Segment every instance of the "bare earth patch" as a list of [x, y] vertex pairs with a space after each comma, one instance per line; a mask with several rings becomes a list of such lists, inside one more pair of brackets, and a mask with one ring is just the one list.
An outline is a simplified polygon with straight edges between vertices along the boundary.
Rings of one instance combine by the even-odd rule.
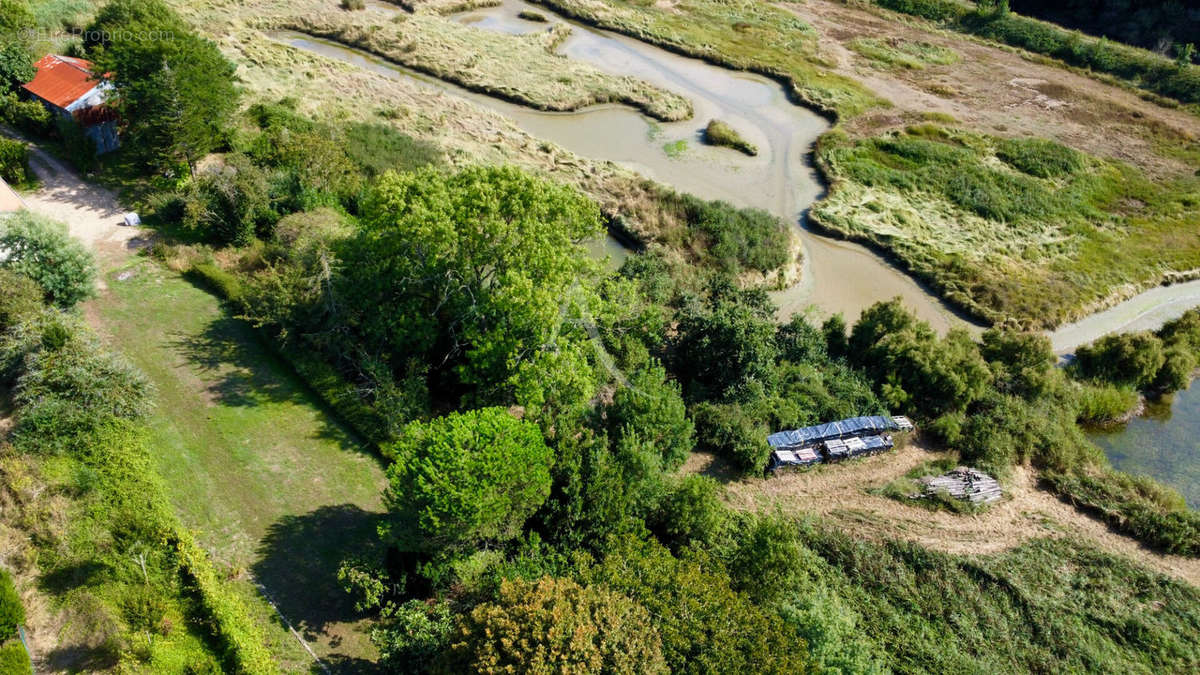
[[[824, 55], [834, 63], [831, 70], [861, 81], [879, 96], [892, 102], [893, 109], [872, 112], [846, 123], [847, 130], [865, 135], [900, 126], [930, 111], [950, 114], [966, 128], [1008, 137], [1030, 136], [1047, 137], [1088, 153], [1133, 163], [1153, 177], [1168, 177], [1195, 170], [1178, 158], [1163, 154], [1163, 144], [1194, 145], [1200, 136], [1200, 120], [1183, 110], [1165, 108], [1140, 99], [1136, 94], [1062, 68], [1031, 62], [1015, 50], [990, 45], [963, 36], [922, 26], [912, 19], [884, 19], [876, 13], [825, 0], [809, 0], [785, 5], [817, 30]], [[845, 45], [860, 38], [911, 43], [926, 43], [961, 53], [961, 60], [951, 65], [930, 65], [921, 71], [872, 68], [869, 61]]]
[[988, 554], [1006, 551], [1036, 537], [1076, 536], [1103, 550], [1128, 557], [1149, 568], [1200, 587], [1200, 560], [1162, 554], [1146, 548], [1133, 539], [1113, 532], [1105, 524], [1082, 513], [1038, 486], [1034, 470], [1017, 466], [1013, 480], [1004, 486], [1005, 499], [977, 515], [963, 515], [931, 510], [867, 492], [883, 486], [925, 461], [954, 456], [950, 453], [933, 451], [916, 442], [896, 451], [861, 460], [767, 478], [733, 478], [721, 459], [707, 453], [694, 453], [680, 472], [709, 474], [725, 484], [727, 502], [735, 508], [750, 511], [779, 508], [786, 513], [818, 515], [849, 532], [879, 540], [894, 539], [914, 542], [928, 548], [955, 554]]

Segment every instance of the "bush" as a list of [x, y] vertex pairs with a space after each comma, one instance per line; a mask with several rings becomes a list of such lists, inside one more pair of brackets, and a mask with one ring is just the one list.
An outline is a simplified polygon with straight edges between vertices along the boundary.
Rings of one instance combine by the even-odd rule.
[[0, 221], [0, 250], [5, 250], [7, 255], [0, 263], [0, 267], [31, 278], [43, 288], [47, 300], [63, 308], [69, 308], [94, 294], [96, 271], [91, 254], [79, 241], [71, 237], [65, 225], [28, 212], [23, 212]]
[[258, 234], [268, 235], [278, 219], [270, 199], [270, 190], [267, 174], [244, 155], [232, 155], [226, 158], [224, 166], [204, 173], [196, 178], [184, 196], [183, 226], [216, 244], [244, 246], [252, 242]]
[[0, 94], [0, 123], [7, 124], [27, 133], [37, 136], [48, 136], [55, 128], [55, 121], [51, 113], [41, 104], [35, 101], [22, 101], [13, 93]]
[[518, 536], [526, 519], [545, 501], [549, 493], [552, 452], [545, 444], [538, 426], [517, 419], [501, 408], [486, 408], [407, 425], [397, 441], [383, 448], [385, 454], [396, 459], [387, 472], [389, 484], [384, 497], [393, 519], [387, 531], [403, 550], [425, 552], [469, 548], [485, 542], [505, 542]]
[[235, 303], [240, 302], [243, 296], [242, 281], [235, 275], [220, 268], [214, 261], [203, 261], [193, 264], [189, 271], [189, 275], [199, 280], [224, 299]]
[[0, 569], [0, 644], [16, 636], [18, 627], [24, 624], [25, 618], [25, 611], [11, 575], [7, 570]]
[[17, 408], [13, 432], [14, 445], [23, 451], [60, 454], [78, 451], [87, 444], [97, 425], [113, 418], [136, 420], [149, 410], [149, 384], [139, 373], [122, 360], [102, 350], [93, 335], [76, 319], [48, 309], [40, 316], [0, 336], [0, 375], [12, 378], [14, 365], [18, 370], [14, 398]]
[[707, 125], [704, 132], [705, 141], [712, 145], [728, 147], [738, 150], [749, 156], [755, 156], [758, 152], [757, 147], [743, 138], [733, 127], [721, 120], [713, 119]]
[[341, 0], [340, 4], [343, 10], [354, 11], [364, 10], [366, 7], [365, 0]]
[[479, 605], [460, 618], [455, 638], [446, 655], [447, 672], [501, 673], [514, 672], [543, 673], [562, 672], [629, 673], [667, 673], [660, 639], [645, 608], [622, 595], [600, 586], [582, 587], [573, 581], [548, 577], [536, 582], [503, 581], [496, 601]]
[[43, 307], [44, 291], [38, 284], [28, 277], [6, 269], [0, 269], [0, 332], [1, 332], [31, 316]]
[[581, 580], [590, 584], [601, 584], [628, 597], [648, 609], [654, 627], [662, 638], [662, 653], [673, 672], [698, 673], [807, 673], [810, 664], [806, 646], [782, 621], [774, 611], [756, 605], [743, 594], [734, 592], [719, 563], [698, 554], [680, 559], [655, 542], [626, 536], [611, 538], [603, 544], [605, 555], [602, 562], [580, 571]]
[[30, 659], [22, 643], [15, 638], [5, 643], [0, 643], [0, 673], [7, 675], [33, 675]]
[[1074, 370], [1078, 376], [1145, 389], [1153, 383], [1166, 360], [1162, 342], [1157, 336], [1148, 332], [1113, 334], [1107, 335], [1088, 345], [1081, 346], [1076, 350]]
[[712, 451], [728, 460], [739, 470], [748, 474], [760, 473], [765, 470], [770, 449], [766, 441], [767, 427], [752, 416], [740, 404], [724, 404], [702, 403], [694, 411], [698, 443], [704, 448]]
[[622, 387], [615, 392], [612, 403], [607, 410], [607, 419], [611, 437], [618, 441], [627, 430], [633, 431], [660, 451], [664, 469], [673, 470], [682, 464], [692, 452], [694, 427], [686, 415], [686, 408], [676, 384], [668, 380], [665, 371], [659, 366], [650, 366], [633, 374], [627, 386]]
[[23, 185], [31, 181], [33, 176], [29, 166], [28, 149], [21, 141], [0, 138], [0, 178], [14, 185]]
[[1165, 350], [1163, 364], [1159, 369], [1151, 386], [1155, 390], [1159, 392], [1168, 393], [1186, 389], [1189, 385], [1197, 367], [1197, 355], [1185, 345], [1172, 345]]
[[721, 499], [721, 486], [715, 479], [701, 475], [688, 475], [682, 479], [667, 492], [653, 518], [653, 529], [662, 541], [676, 551], [686, 546], [697, 544], [705, 545], [714, 543], [722, 533], [727, 517], [727, 509]]

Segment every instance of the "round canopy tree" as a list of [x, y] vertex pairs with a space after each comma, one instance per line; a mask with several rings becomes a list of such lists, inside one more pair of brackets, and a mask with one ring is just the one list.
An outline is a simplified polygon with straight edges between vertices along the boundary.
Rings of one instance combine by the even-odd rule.
[[403, 550], [428, 552], [472, 547], [482, 542], [507, 541], [519, 535], [523, 524], [544, 502], [550, 493], [552, 454], [536, 425], [515, 418], [502, 408], [488, 408], [453, 414], [424, 423], [416, 422], [406, 426], [399, 440], [384, 449], [395, 457], [395, 462], [387, 471], [389, 483], [384, 499], [392, 515], [389, 534]]

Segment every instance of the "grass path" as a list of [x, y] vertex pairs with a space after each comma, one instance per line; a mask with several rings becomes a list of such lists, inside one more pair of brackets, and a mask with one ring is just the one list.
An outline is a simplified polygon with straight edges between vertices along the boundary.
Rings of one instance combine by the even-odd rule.
[[361, 621], [336, 582], [336, 570], [346, 552], [363, 552], [375, 542], [384, 479], [379, 460], [338, 424], [312, 393], [261, 341], [247, 324], [230, 316], [216, 297], [156, 263], [134, 253], [141, 240], [137, 231], [119, 226], [120, 208], [111, 192], [84, 182], [55, 159], [37, 151], [34, 163], [43, 187], [26, 198], [31, 209], [69, 223], [73, 234], [95, 249], [102, 269], [100, 296], [84, 306], [88, 319], [114, 349], [126, 355], [156, 386], [156, 408], [150, 419], [160, 470], [178, 514], [244, 594], [263, 623], [271, 626], [272, 649], [288, 672], [319, 669], [262, 596], [268, 597], [331, 671], [359, 672], [369, 669], [374, 654]]

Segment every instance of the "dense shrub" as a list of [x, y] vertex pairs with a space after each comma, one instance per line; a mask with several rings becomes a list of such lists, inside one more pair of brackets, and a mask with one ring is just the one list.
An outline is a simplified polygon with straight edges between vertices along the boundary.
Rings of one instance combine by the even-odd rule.
[[28, 150], [24, 143], [0, 137], [0, 178], [12, 184], [22, 185], [30, 181], [33, 176], [29, 166]]
[[27, 276], [5, 269], [0, 268], [0, 331], [3, 331], [38, 312], [41, 308], [45, 293], [41, 286]]
[[[13, 442], [18, 453], [56, 452], [54, 473], [37, 476], [37, 463], [29, 462], [35, 480], [45, 482], [63, 516], [63, 526], [46, 530], [34, 542], [38, 549], [38, 567], [45, 579], [75, 577], [81, 569], [105, 571], [87, 575], [82, 593], [67, 593], [58, 586], [49, 586], [81, 620], [98, 625], [97, 648], [89, 653], [89, 667], [158, 671], [186, 668], [200, 673], [223, 669], [253, 674], [277, 671], [256, 624], [249, 619], [241, 601], [216, 574], [207, 555], [177, 523], [154, 470], [148, 435], [138, 418], [147, 409], [146, 384], [139, 375], [107, 353], [79, 320], [49, 309], [0, 334], [0, 377], [15, 384]], [[153, 630], [156, 649], [149, 651], [129, 649], [131, 635], [143, 636]], [[22, 501], [13, 507], [26, 510], [22, 518], [40, 519], [44, 503]]]
[[231, 155], [225, 159], [223, 166], [205, 171], [196, 177], [184, 195], [183, 226], [211, 242], [222, 245], [247, 245], [259, 235], [268, 235], [278, 218], [270, 198], [270, 187], [267, 174], [245, 156]]
[[536, 582], [503, 581], [495, 601], [479, 605], [460, 618], [455, 637], [446, 656], [450, 672], [496, 673], [511, 672], [545, 673], [556, 672], [667, 673], [660, 640], [645, 609], [629, 599], [602, 586], [581, 586], [571, 580], [546, 578]]
[[621, 537], [606, 542], [603, 560], [579, 573], [584, 583], [605, 585], [647, 608], [662, 641], [662, 652], [671, 671], [722, 673], [794, 673], [807, 671], [809, 661], [805, 645], [772, 611], [756, 606], [745, 596], [731, 590], [727, 576], [702, 560], [676, 558], [657, 543]]
[[709, 545], [714, 543], [721, 535], [728, 517], [727, 510], [721, 499], [721, 485], [714, 479], [707, 476], [693, 474], [684, 477], [671, 487], [665, 495], [652, 519], [652, 526], [659, 539], [677, 551], [688, 545]]
[[673, 370], [686, 375], [685, 392], [692, 399], [714, 396], [749, 381], [770, 379], [779, 350], [775, 340], [776, 326], [762, 308], [736, 297], [717, 296], [706, 306], [687, 307], [680, 317]]
[[0, 569], [0, 644], [16, 636], [18, 627], [23, 625], [25, 620], [25, 610], [19, 595], [16, 590], [12, 576], [6, 569]]
[[1079, 347], [1076, 351], [1075, 367], [1080, 376], [1144, 389], [1154, 382], [1166, 359], [1161, 340], [1151, 332], [1112, 334], [1103, 337], [1090, 344]]
[[701, 447], [709, 450], [725, 458], [739, 470], [749, 474], [764, 471], [770, 449], [766, 442], [767, 426], [737, 403], [718, 404], [702, 403], [696, 407], [693, 414], [696, 425], [697, 439]]
[[607, 410], [607, 419], [611, 438], [618, 441], [627, 431], [635, 433], [661, 451], [664, 469], [673, 470], [684, 462], [692, 450], [694, 427], [686, 415], [686, 408], [676, 384], [667, 380], [665, 371], [659, 366], [651, 366], [634, 373], [630, 378], [628, 384], [615, 392], [612, 403]]
[[0, 221], [0, 249], [8, 254], [0, 262], [0, 268], [7, 269], [31, 278], [43, 288], [47, 300], [63, 308], [69, 308], [94, 294], [96, 270], [91, 254], [82, 243], [71, 237], [65, 225], [28, 212], [22, 212]]
[[0, 94], [0, 123], [8, 124], [24, 132], [38, 136], [45, 136], [51, 133], [55, 128], [55, 121], [51, 113], [41, 104], [35, 101], [22, 101], [14, 93]]
[[14, 444], [22, 450], [49, 453], [78, 452], [88, 441], [96, 426], [111, 418], [135, 420], [148, 411], [149, 383], [124, 361], [102, 350], [92, 335], [81, 327], [79, 320], [51, 310], [0, 335], [0, 377], [17, 375], [14, 397], [17, 408], [13, 433]]

